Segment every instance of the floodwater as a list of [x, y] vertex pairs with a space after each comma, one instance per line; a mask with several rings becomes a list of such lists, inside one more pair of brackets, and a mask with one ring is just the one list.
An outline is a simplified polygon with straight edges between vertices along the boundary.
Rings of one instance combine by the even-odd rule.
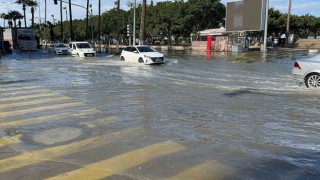
[[[305, 51], [289, 52], [272, 51], [263, 56], [260, 52], [250, 52], [245, 55], [254, 57], [255, 63], [234, 62], [232, 54], [221, 53], [208, 55], [195, 52], [166, 52], [166, 65], [156, 66], [148, 66], [119, 61], [119, 55], [107, 54], [100, 54], [96, 57], [82, 59], [75, 57], [48, 55], [46, 51], [32, 52], [30, 59], [28, 53], [8, 55], [0, 61], [0, 84], [3, 92], [0, 98], [15, 97], [15, 93], [28, 94], [28, 90], [13, 92], [9, 88], [29, 86], [38, 86], [55, 93], [71, 98], [67, 103], [80, 102], [84, 104], [71, 110], [83, 110], [92, 108], [99, 111], [99, 115], [91, 115], [84, 117], [63, 118], [59, 121], [6, 127], [1, 125], [1, 133], [6, 135], [18, 132], [23, 134], [21, 142], [12, 146], [25, 151], [35, 150], [65, 144], [92, 136], [101, 136], [106, 133], [135, 128], [141, 129], [139, 136], [134, 134], [113, 143], [112, 147], [105, 145], [100, 148], [96, 147], [88, 154], [82, 153], [80, 157], [76, 155], [59, 160], [83, 166], [136, 149], [157, 143], [169, 141], [181, 145], [184, 149], [123, 170], [112, 177], [116, 179], [126, 177], [130, 179], [168, 179], [185, 175], [190, 179], [317, 179], [320, 175], [320, 90], [311, 90], [304, 87], [299, 87], [291, 77], [291, 70], [295, 59], [305, 58], [309, 56]], [[63, 112], [68, 113], [66, 109], [57, 109], [50, 113], [44, 112], [18, 115], [18, 119], [31, 119], [41, 115], [46, 116]], [[43, 174], [37, 174], [42, 178], [52, 177], [65, 172], [61, 169], [51, 174], [40, 168]], [[0, 110], [0, 122], [16, 121], [15, 117], [2, 115]], [[1, 173], [4, 178], [16, 171], [10, 170]], [[103, 117], [108, 117], [108, 121], [93, 122]], [[17, 110], [9, 107], [8, 111]]]

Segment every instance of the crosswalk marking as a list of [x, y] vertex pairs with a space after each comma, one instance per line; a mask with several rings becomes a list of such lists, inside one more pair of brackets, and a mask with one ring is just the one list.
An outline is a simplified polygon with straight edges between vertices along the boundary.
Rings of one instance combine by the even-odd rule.
[[50, 110], [61, 109], [65, 108], [79, 106], [83, 104], [80, 102], [73, 102], [71, 103], [59, 104], [50, 106], [46, 106], [34, 108], [19, 110], [10, 111], [4, 112], [0, 112], [0, 118], [8, 117], [10, 116], [21, 115], [31, 113], [45, 111]]
[[45, 89], [31, 89], [33, 90], [22, 91], [16, 92], [12, 92], [2, 93], [0, 92], [1, 95], [5, 95], [5, 97], [20, 95], [24, 94], [39, 93], [47, 93], [51, 90]]
[[99, 126], [105, 126], [110, 123], [115, 122], [120, 120], [119, 118], [115, 117], [106, 117], [108, 118], [104, 118], [90, 121], [78, 123], [81, 125], [85, 125], [89, 127], [90, 128], [96, 127]]
[[102, 112], [96, 109], [85, 109], [87, 110], [82, 110], [72, 111], [65, 113], [51, 115], [25, 119], [16, 120], [8, 122], [3, 122], [2, 124], [0, 120], [0, 128], [5, 128], [21, 126], [25, 125], [29, 125], [38, 123], [54, 121], [65, 120], [65, 118], [73, 116], [83, 116], [98, 113]]
[[230, 167], [217, 161], [212, 161], [205, 163], [187, 170], [175, 176], [166, 179], [171, 180], [195, 180], [199, 179], [203, 180], [220, 179], [226, 179], [233, 173], [233, 169]]
[[102, 136], [94, 137], [78, 141], [65, 145], [57, 146], [35, 151], [25, 152], [24, 154], [0, 160], [0, 173], [27, 166], [46, 161], [51, 161], [55, 158], [63, 156], [87, 149], [98, 147], [102, 145], [110, 143], [122, 137], [127, 136], [133, 137], [134, 136], [138, 136], [145, 131], [141, 128], [131, 128], [125, 130], [103, 135]]
[[153, 159], [166, 155], [180, 151], [185, 149], [185, 147], [181, 145], [171, 141], [167, 141], [162, 143], [152, 145], [135, 150], [120, 155], [100, 162], [94, 163], [80, 169], [79, 169], [63, 174], [53, 177], [47, 179], [52, 180], [60, 180], [64, 179], [69, 180], [77, 180], [82, 179], [89, 176], [91, 180], [96, 179], [101, 179], [123, 171], [142, 164], [147, 162]]
[[16, 103], [0, 104], [0, 109], [16, 107], [20, 107], [24, 106], [40, 104], [44, 103], [53, 102], [61, 101], [71, 99], [70, 97], [62, 96], [60, 97], [51, 98], [47, 99], [44, 99], [29, 101]]
[[19, 143], [22, 136], [22, 134], [18, 134], [18, 135], [7, 137], [9, 136], [4, 137], [0, 137], [0, 147], [2, 146], [6, 146], [10, 145], [14, 143]]
[[26, 95], [22, 96], [8, 97], [2, 97], [0, 98], [0, 102], [13, 101], [18, 100], [29, 99], [41, 97], [47, 97], [60, 95], [57, 93], [44, 93], [42, 94], [38, 94]]
[[0, 91], [1, 93], [13, 91], [12, 92], [27, 90], [36, 89], [42, 88], [38, 86], [23, 86], [21, 87], [16, 87], [2, 88], [4, 87], [0, 88]]

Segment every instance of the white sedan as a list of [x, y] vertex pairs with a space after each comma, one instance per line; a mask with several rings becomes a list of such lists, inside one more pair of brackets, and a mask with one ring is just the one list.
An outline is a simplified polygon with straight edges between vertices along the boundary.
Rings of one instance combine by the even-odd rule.
[[62, 54], [68, 54], [68, 52], [69, 48], [62, 43], [53, 43], [55, 44], [51, 44], [48, 48], [48, 52], [50, 53], [59, 54], [61, 55]]
[[141, 45], [137, 46], [129, 46], [127, 47], [121, 52], [120, 59], [122, 61], [132, 62], [143, 63], [147, 65], [158, 64], [164, 64], [164, 56], [163, 54], [158, 52], [149, 46], [144, 45]]
[[308, 59], [303, 60], [299, 60], [294, 63], [294, 67], [292, 70], [293, 78], [297, 80], [300, 84], [305, 83], [306, 87], [311, 88], [319, 88], [320, 86], [320, 55], [317, 55], [313, 57]]

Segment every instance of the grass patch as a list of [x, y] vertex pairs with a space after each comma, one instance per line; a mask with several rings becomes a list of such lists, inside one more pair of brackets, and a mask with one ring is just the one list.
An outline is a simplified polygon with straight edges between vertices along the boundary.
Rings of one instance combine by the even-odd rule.
[[250, 57], [244, 56], [236, 56], [234, 59], [234, 61], [240, 62], [253, 63], [254, 61], [254, 59]]

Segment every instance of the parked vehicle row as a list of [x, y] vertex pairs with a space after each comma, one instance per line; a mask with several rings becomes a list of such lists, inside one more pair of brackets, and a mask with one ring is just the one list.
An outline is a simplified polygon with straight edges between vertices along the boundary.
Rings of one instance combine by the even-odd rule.
[[53, 53], [59, 55], [64, 55], [68, 54], [72, 56], [85, 57], [91, 57], [96, 56], [96, 53], [92, 46], [87, 42], [83, 41], [78, 41], [74, 42], [70, 42], [68, 46], [65, 45], [61, 43], [55, 43], [50, 45], [48, 49], [49, 54], [50, 53]]
[[[138, 45], [136, 46], [128, 46], [122, 50], [120, 57], [120, 60], [123, 61], [130, 62], [143, 63], [146, 65], [159, 64], [163, 64], [165, 63], [164, 58], [164, 54], [161, 53], [156, 51], [156, 50], [149, 46], [143, 45]], [[64, 55], [68, 54], [72, 56], [85, 57], [92, 57], [96, 56], [96, 52], [95, 51], [89, 43], [84, 41], [78, 41], [74, 42], [70, 42], [67, 46], [62, 43], [55, 43], [50, 45], [48, 49], [48, 53], [53, 53], [59, 55]]]

